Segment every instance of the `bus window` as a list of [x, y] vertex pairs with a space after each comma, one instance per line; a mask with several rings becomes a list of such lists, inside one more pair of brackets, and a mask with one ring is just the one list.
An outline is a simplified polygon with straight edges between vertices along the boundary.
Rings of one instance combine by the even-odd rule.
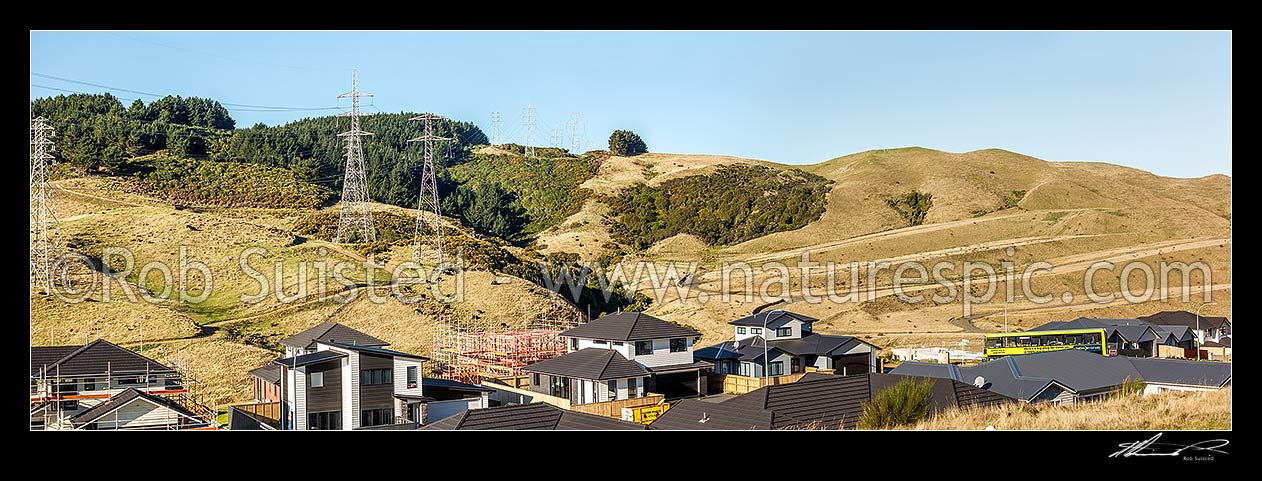
[[998, 348], [1002, 348], [1002, 338], [997, 337], [991, 338], [986, 339], [986, 347], [991, 349]]

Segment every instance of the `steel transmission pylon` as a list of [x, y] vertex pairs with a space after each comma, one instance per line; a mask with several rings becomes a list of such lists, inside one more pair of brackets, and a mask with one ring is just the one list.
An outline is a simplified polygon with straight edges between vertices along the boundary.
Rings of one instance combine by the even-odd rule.
[[576, 155], [579, 154], [582, 146], [581, 143], [579, 112], [573, 112], [571, 117], [570, 126], [571, 153]]
[[343, 184], [338, 232], [335, 239], [335, 243], [342, 243], [357, 237], [359, 242], [372, 242], [376, 240], [376, 231], [373, 221], [362, 147], [361, 137], [374, 135], [361, 129], [359, 119], [361, 115], [359, 108], [359, 97], [372, 97], [372, 94], [359, 92], [357, 82], [357, 70], [352, 71], [352, 90], [338, 96], [339, 99], [349, 97], [351, 101], [351, 111], [339, 115], [351, 116], [351, 130], [337, 135], [346, 139], [346, 165]]
[[501, 141], [500, 114], [500, 112], [496, 111], [492, 112], [493, 134], [493, 145], [500, 145]]
[[[422, 135], [408, 140], [408, 142], [423, 142], [423, 164], [420, 190], [418, 195], [417, 220], [415, 232], [413, 258], [418, 263], [424, 260], [434, 260], [439, 270], [445, 268], [446, 258], [444, 248], [443, 227], [441, 216], [434, 163], [434, 141], [446, 141], [455, 139], [435, 135], [434, 122], [445, 118], [429, 113], [424, 113], [408, 120], [423, 122]], [[432, 250], [425, 250], [425, 246], [429, 246]]]
[[31, 175], [30, 179], [31, 209], [31, 280], [35, 287], [43, 289], [45, 295], [51, 294], [54, 259], [59, 248], [55, 242], [58, 220], [52, 208], [52, 194], [48, 179], [48, 166], [56, 162], [52, 152], [56, 149], [51, 139], [56, 134], [47, 119], [42, 116], [32, 120], [31, 131]]
[[524, 155], [527, 157], [535, 157], [535, 150], [532, 144], [532, 137], [534, 125], [535, 113], [535, 109], [529, 103], [528, 106], [524, 111], [523, 115], [525, 124], [525, 138]]

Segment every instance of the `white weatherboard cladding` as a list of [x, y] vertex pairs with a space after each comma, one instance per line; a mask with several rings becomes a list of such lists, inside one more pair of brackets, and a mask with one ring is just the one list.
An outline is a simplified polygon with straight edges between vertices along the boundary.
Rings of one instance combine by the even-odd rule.
[[[393, 376], [394, 390], [395, 394], [403, 394], [417, 396], [423, 395], [423, 362], [419, 360], [397, 357], [393, 358], [393, 368], [394, 372]], [[407, 367], [416, 367], [417, 375], [417, 384], [415, 388], [407, 388]]]
[[295, 409], [295, 414], [294, 425], [296, 430], [304, 430], [308, 429], [307, 422], [307, 409], [306, 402], [307, 380], [305, 367], [301, 367], [292, 370], [291, 383], [293, 387], [295, 395], [294, 399]]
[[693, 362], [692, 350], [693, 346], [691, 337], [685, 337], [686, 347], [684, 351], [671, 353], [669, 349], [670, 345], [670, 338], [652, 340], [653, 349], [653, 353], [649, 355], [634, 355], [633, 343], [627, 342], [631, 349], [632, 356], [627, 358], [637, 362], [644, 366], [649, 367], [684, 364], [689, 364]]
[[355, 392], [352, 386], [357, 386], [357, 382], [350, 382], [355, 379], [352, 375], [353, 370], [350, 361], [351, 357], [342, 359], [341, 365], [341, 380], [342, 384], [341, 388], [342, 398], [342, 421], [341, 426], [345, 429], [349, 429], [359, 420], [355, 410], [344, 408], [352, 405], [355, 398]]
[[354, 429], [360, 427], [361, 418], [359, 415], [360, 411], [359, 404], [360, 378], [360, 359], [357, 352], [350, 351], [348, 356], [350, 373], [349, 382], [351, 394], [350, 403], [344, 403], [344, 408], [347, 407], [350, 414], [351, 423], [343, 425], [350, 427], [347, 429]]

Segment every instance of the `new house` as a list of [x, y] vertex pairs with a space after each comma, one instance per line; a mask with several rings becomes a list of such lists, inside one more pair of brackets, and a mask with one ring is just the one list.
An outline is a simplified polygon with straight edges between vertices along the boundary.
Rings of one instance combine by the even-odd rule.
[[1009, 356], [970, 367], [922, 362], [904, 362], [890, 373], [950, 379], [970, 383], [1006, 396], [1032, 403], [1044, 402], [1073, 403], [1099, 399], [1121, 388], [1128, 382], [1144, 382], [1146, 394], [1176, 390], [1216, 390], [1231, 385], [1231, 363], [1201, 362], [1185, 360], [1101, 355], [1079, 350], [1063, 350], [1017, 356]]
[[335, 322], [322, 324], [282, 340], [287, 356], [250, 372], [256, 379], [256, 397], [259, 402], [277, 398], [282, 403], [280, 427], [286, 430], [341, 430], [392, 424], [411, 423], [418, 425], [425, 422], [425, 402], [429, 400], [423, 396], [421, 379], [425, 357], [388, 349], [386, 342]]
[[102, 339], [82, 345], [52, 346], [31, 346], [31, 429], [178, 429], [208, 426], [208, 417], [187, 395], [184, 376], [179, 370]]
[[777, 376], [803, 372], [806, 367], [835, 371], [838, 375], [877, 372], [876, 354], [878, 347], [851, 336], [817, 334], [813, 332], [813, 324], [818, 319], [789, 311], [777, 310], [760, 313], [730, 321], [734, 328], [734, 341], [728, 341], [697, 350], [694, 354], [694, 360], [709, 363], [716, 374], [733, 374], [752, 377]]
[[644, 430], [648, 426], [618, 419], [562, 409], [547, 403], [532, 403], [530, 404], [509, 405], [480, 409], [472, 409], [421, 428], [423, 430]]
[[[650, 424], [650, 429], [689, 430], [850, 429], [857, 427], [864, 403], [906, 378], [902, 375], [869, 373], [847, 375], [808, 373], [796, 382], [765, 387], [719, 402], [700, 400], [685, 400], [677, 403]], [[1014, 401], [1008, 397], [954, 380], [929, 378], [931, 382], [930, 412], [935, 413], [948, 408], [984, 407]]]
[[574, 405], [642, 397], [649, 393], [660, 393], [671, 399], [707, 394], [704, 371], [711, 365], [693, 361], [693, 346], [699, 332], [639, 312], [627, 312], [607, 315], [559, 334], [567, 341], [568, 352], [562, 356], [533, 363], [522, 369], [530, 375], [530, 390], [567, 399]]
[[1225, 340], [1229, 341], [1231, 334], [1231, 323], [1226, 317], [1208, 316], [1198, 316], [1197, 314], [1185, 311], [1164, 311], [1137, 319], [1170, 329], [1181, 327], [1191, 329], [1199, 344], [1205, 344], [1210, 342], [1221, 343]]
[[1193, 330], [1181, 325], [1158, 325], [1139, 319], [1093, 318], [1082, 317], [1068, 321], [1054, 321], [1031, 329], [1027, 332], [1096, 328], [1104, 329], [1106, 337], [1106, 349], [1109, 354], [1138, 357], [1155, 357], [1159, 355], [1158, 346], [1164, 345], [1185, 349], [1195, 349], [1199, 343]]

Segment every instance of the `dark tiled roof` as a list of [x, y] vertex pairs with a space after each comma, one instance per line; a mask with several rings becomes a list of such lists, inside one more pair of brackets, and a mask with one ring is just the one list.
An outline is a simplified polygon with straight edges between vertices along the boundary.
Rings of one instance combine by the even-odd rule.
[[648, 371], [638, 363], [628, 360], [619, 353], [611, 349], [587, 348], [577, 351], [571, 352], [559, 357], [540, 361], [522, 368], [528, 372], [591, 380], [603, 380], [610, 379], [648, 376]]
[[[841, 336], [810, 333], [801, 339], [773, 340], [767, 343], [769, 349], [788, 353], [795, 356], [810, 355], [827, 355], [842, 346], [852, 341], [871, 344], [850, 336]], [[740, 341], [728, 341], [701, 349], [695, 350], [693, 356], [695, 360], [712, 362], [718, 359], [736, 359], [748, 361], [760, 360], [764, 353], [764, 341], [761, 336], [747, 337]]]
[[1035, 397], [1052, 384], [1053, 380], [1049, 378], [1032, 376], [1018, 377], [1013, 359], [1015, 355], [969, 367], [959, 368], [961, 381], [972, 385], [979, 376], [983, 379], [983, 387], [994, 392], [1010, 397], [1028, 401]]
[[385, 346], [389, 343], [359, 331], [337, 323], [325, 322], [312, 328], [281, 340], [282, 344], [286, 346], [305, 349], [314, 348], [314, 341], [335, 342], [364, 346]]
[[[798, 382], [761, 388], [714, 405], [697, 401], [691, 403], [683, 402], [667, 411], [652, 424], [655, 429], [835, 429], [856, 427], [865, 402], [870, 401], [874, 395], [890, 387], [907, 376], [873, 373], [844, 376], [812, 373], [817, 375], [804, 377]], [[932, 381], [931, 411], [936, 412], [949, 407], [983, 406], [1012, 401], [1010, 398], [952, 380], [938, 379]], [[703, 411], [710, 420], [699, 424]]]
[[[1154, 324], [1161, 325], [1180, 325], [1192, 328], [1197, 327], [1197, 314], [1185, 311], [1163, 311], [1156, 314], [1138, 318]], [[1212, 328], [1217, 328], [1225, 324], [1230, 328], [1230, 322], [1226, 317], [1206, 316], [1200, 316], [1199, 320], [1201, 329]]]
[[635, 312], [622, 312], [608, 315], [559, 333], [563, 336], [593, 339], [601, 339], [619, 341], [628, 341], [700, 336], [699, 332], [676, 325], [646, 314]]
[[281, 359], [278, 359], [268, 364], [250, 371], [249, 374], [272, 384], [279, 384], [281, 376], [281, 366], [275, 363]]
[[935, 363], [911, 361], [906, 361], [894, 368], [888, 373], [892, 374], [951, 379], [962, 381], [970, 382], [972, 381], [960, 378], [960, 371], [958, 367], [952, 364]]
[[334, 346], [363, 353], [375, 354], [385, 356], [398, 357], [422, 360], [424, 361], [430, 359], [423, 356], [378, 347], [348, 344], [337, 342], [328, 342], [328, 344]]
[[[47, 375], [59, 375], [63, 377], [104, 374], [108, 371], [112, 374], [137, 373], [171, 373], [175, 370], [151, 359], [102, 339], [99, 339], [83, 346], [77, 346], [32, 347], [32, 374], [37, 376], [47, 363]], [[48, 363], [49, 358], [62, 353], [62, 357]], [[73, 351], [65, 348], [69, 347], [74, 347]], [[41, 361], [35, 364], [37, 358]]]
[[201, 420], [196, 415], [183, 407], [169, 400], [144, 393], [134, 388], [129, 388], [105, 401], [72, 417], [71, 422], [76, 426], [88, 424], [138, 398], [158, 406], [162, 406], [185, 416]]
[[334, 359], [345, 358], [348, 354], [333, 350], [324, 350], [288, 358], [278, 359], [272, 362], [291, 368], [299, 367], [322, 362]]
[[808, 316], [788, 311], [777, 310], [754, 314], [728, 322], [732, 325], [762, 327], [764, 323], [769, 324], [774, 323], [782, 318], [786, 317], [798, 320], [808, 324], [818, 321], [818, 319]]
[[228, 430], [274, 430], [277, 426], [270, 425], [275, 421], [265, 419], [230, 405], [228, 419]]
[[1232, 374], [1232, 363], [1212, 362], [1171, 359], [1147, 358], [1126, 358], [1140, 374], [1143, 380], [1149, 382], [1188, 385], [1221, 387], [1231, 380]]
[[640, 430], [647, 429], [646, 425], [590, 414], [566, 410], [544, 403], [513, 405], [468, 410], [421, 428], [428, 430]]
[[673, 404], [670, 409], [657, 418], [650, 426], [650, 429], [673, 430], [771, 430], [772, 412], [760, 408], [739, 403], [730, 405], [726, 402], [715, 403], [698, 400], [688, 399]]
[[1141, 376], [1127, 360], [1126, 356], [1107, 356], [1076, 349], [1004, 357], [1015, 367], [1014, 371], [1018, 377], [1027, 377], [1053, 379], [1058, 383], [1080, 393], [1110, 388], [1124, 384], [1127, 379], [1138, 380]]
[[453, 380], [438, 378], [422, 378], [421, 387], [428, 394], [432, 393], [431, 389], [436, 389], [470, 393], [495, 392], [495, 389], [489, 388], [482, 386], [464, 383]]
[[1202, 344], [1202, 346], [1209, 347], [1232, 347], [1232, 342], [1230, 337], [1224, 337], [1217, 341], [1208, 341]]

